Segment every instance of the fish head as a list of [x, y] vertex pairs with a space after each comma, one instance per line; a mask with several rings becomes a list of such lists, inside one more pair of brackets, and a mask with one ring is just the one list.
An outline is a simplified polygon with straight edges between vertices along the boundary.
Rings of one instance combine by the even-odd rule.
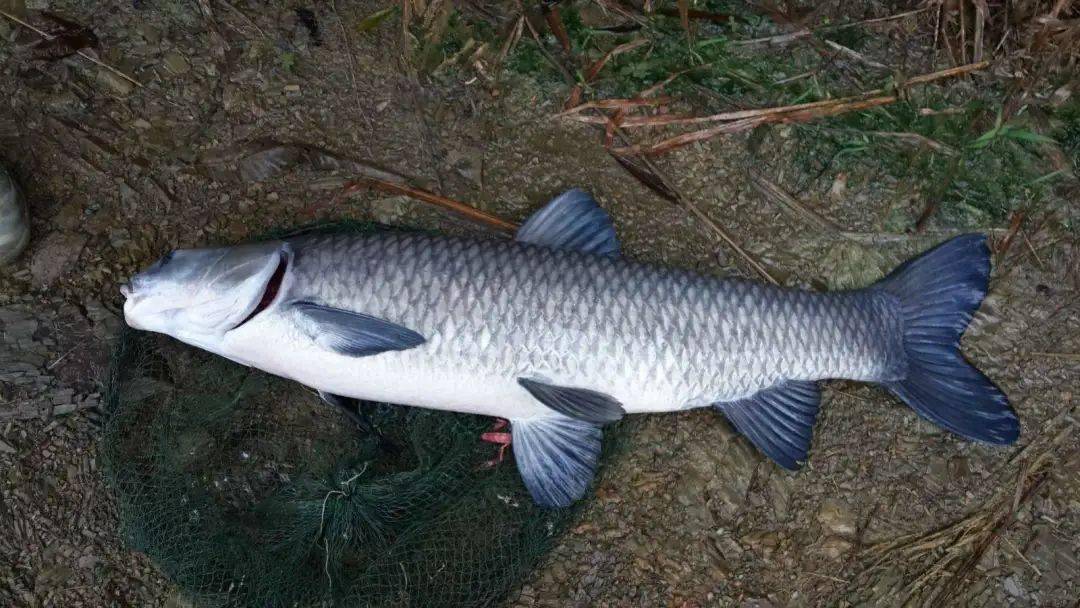
[[275, 299], [291, 256], [289, 247], [283, 242], [268, 242], [234, 247], [177, 250], [167, 254], [145, 270], [133, 276], [127, 285], [121, 287], [121, 293], [125, 296], [124, 313], [126, 323], [133, 328], [163, 333], [215, 352], [225, 335], [265, 308]]

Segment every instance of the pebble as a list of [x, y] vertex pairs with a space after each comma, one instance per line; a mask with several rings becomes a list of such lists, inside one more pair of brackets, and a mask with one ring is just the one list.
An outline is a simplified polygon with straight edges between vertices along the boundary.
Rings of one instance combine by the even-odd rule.
[[177, 75], [181, 75], [190, 71], [190, 65], [187, 59], [176, 50], [167, 52], [163, 59], [163, 65], [169, 72]]
[[832, 560], [836, 560], [849, 552], [853, 546], [851, 542], [839, 536], [829, 536], [824, 538], [818, 548], [820, 553], [826, 558]]
[[855, 516], [848, 505], [842, 501], [830, 498], [825, 500], [817, 514], [817, 520], [824, 530], [838, 536], [847, 537], [854, 537], [856, 533], [856, 521]]
[[740, 538], [741, 544], [747, 547], [751, 550], [761, 554], [766, 558], [770, 558], [774, 550], [780, 546], [780, 539], [778, 534], [774, 531], [758, 531], [747, 534]]
[[67, 271], [72, 269], [87, 240], [85, 236], [78, 234], [62, 232], [53, 232], [45, 237], [35, 248], [31, 259], [30, 268], [33, 283], [39, 287], [48, 287]]
[[133, 83], [110, 70], [103, 68], [99, 68], [97, 78], [99, 83], [107, 89], [118, 96], [125, 97], [131, 94], [136, 86]]
[[1022, 599], [1026, 598], [1028, 594], [1022, 586], [1016, 574], [1014, 574], [1004, 579], [1003, 586], [1006, 593], [1010, 596], [1018, 599]]
[[780, 471], [774, 471], [769, 480], [769, 496], [771, 500], [774, 513], [778, 521], [786, 521], [790, 515], [791, 497], [793, 482], [792, 477], [787, 473]]

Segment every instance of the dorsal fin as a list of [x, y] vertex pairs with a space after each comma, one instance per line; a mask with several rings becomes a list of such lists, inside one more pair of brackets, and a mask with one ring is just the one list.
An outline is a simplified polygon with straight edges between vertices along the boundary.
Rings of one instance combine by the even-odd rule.
[[575, 188], [567, 191], [553, 199], [543, 208], [532, 215], [517, 231], [516, 240], [557, 249], [573, 250], [600, 255], [619, 255], [619, 246], [610, 216], [583, 190]]

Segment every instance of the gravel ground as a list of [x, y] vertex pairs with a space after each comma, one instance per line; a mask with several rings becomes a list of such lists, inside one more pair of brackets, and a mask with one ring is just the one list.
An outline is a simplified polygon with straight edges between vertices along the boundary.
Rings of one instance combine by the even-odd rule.
[[[0, 278], [0, 604], [16, 606], [185, 605], [148, 559], [125, 548], [96, 461], [98, 382], [118, 320], [119, 282], [170, 248], [236, 240], [319, 218], [365, 218], [458, 232], [477, 228], [404, 198], [370, 194], [339, 197], [341, 178], [304, 167], [260, 182], [244, 178], [238, 150], [268, 140], [307, 143], [390, 168], [438, 191], [516, 221], [568, 186], [586, 185], [614, 217], [625, 251], [635, 258], [716, 273], [752, 276], [694, 215], [648, 192], [605, 153], [596, 130], [552, 120], [563, 100], [525, 81], [506, 80], [496, 96], [465, 78], [419, 79], [406, 64], [398, 28], [387, 25], [345, 40], [342, 33], [381, 6], [373, 2], [317, 4], [318, 37], [299, 22], [293, 5], [279, 2], [100, 2], [35, 0], [30, 8], [48, 8], [91, 26], [101, 41], [101, 59], [138, 79], [139, 87], [76, 56], [50, 63], [31, 60], [26, 47], [36, 36], [0, 21], [0, 155], [26, 186], [33, 220], [33, 245]], [[828, 383], [808, 464], [794, 475], [770, 464], [713, 412], [699, 411], [635, 419], [624, 451], [608, 466], [579, 522], [524, 587], [516, 606], [894, 606], [945, 585], [954, 585], [956, 606], [1077, 606], [1080, 595], [1080, 447], [1076, 416], [1080, 375], [1080, 243], [1055, 220], [1067, 206], [1025, 226], [1022, 239], [997, 258], [990, 295], [965, 338], [965, 351], [1010, 396], [1024, 433], [1016, 446], [995, 448], [972, 444], [937, 430], [877, 388], [841, 382]], [[943, 238], [944, 226], [932, 227], [924, 236], [853, 241], [818, 232], [757, 195], [746, 176], [758, 170], [793, 188], [796, 170], [785, 165], [792, 143], [779, 128], [755, 156], [740, 136], [689, 146], [662, 158], [678, 189], [787, 283], [830, 288], [864, 284]], [[839, 193], [830, 175], [798, 187], [801, 201], [854, 233], [877, 234], [889, 212], [910, 210], [901, 185], [853, 174]]]

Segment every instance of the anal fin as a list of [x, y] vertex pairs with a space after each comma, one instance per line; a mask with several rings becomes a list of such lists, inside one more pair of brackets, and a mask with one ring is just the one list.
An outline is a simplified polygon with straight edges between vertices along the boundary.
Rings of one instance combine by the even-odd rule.
[[777, 463], [787, 469], [794, 470], [806, 459], [812, 436], [812, 430], [820, 404], [820, 390], [816, 383], [807, 381], [785, 381], [741, 400], [714, 404], [715, 408], [723, 412], [741, 434], [745, 436], [759, 449]]
[[559, 508], [568, 506], [583, 496], [595, 474], [600, 455], [602, 432], [598, 425], [562, 416], [511, 420], [512, 446], [518, 470], [535, 503], [539, 506], [547, 508]]

